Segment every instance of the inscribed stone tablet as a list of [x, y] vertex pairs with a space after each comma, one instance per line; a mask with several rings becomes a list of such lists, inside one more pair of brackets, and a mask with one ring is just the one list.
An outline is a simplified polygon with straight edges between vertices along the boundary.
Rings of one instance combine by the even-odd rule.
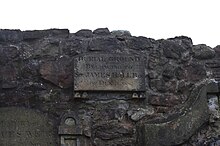
[[93, 53], [85, 54], [75, 57], [74, 62], [74, 90], [77, 91], [95, 90], [100, 91], [145, 91], [145, 85], [144, 62], [142, 57], [137, 55], [119, 54], [107, 54]]
[[0, 108], [0, 146], [56, 146], [53, 127], [46, 117], [41, 114], [36, 112], [32, 110], [21, 108], [12, 107], [8, 107], [6, 108]]

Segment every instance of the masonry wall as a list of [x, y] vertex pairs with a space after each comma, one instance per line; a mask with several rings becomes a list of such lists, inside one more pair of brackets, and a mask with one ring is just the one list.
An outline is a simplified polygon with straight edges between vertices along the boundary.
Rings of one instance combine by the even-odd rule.
[[[220, 46], [212, 48], [204, 44], [194, 45], [189, 37], [182, 36], [168, 39], [155, 40], [151, 38], [133, 36], [127, 31], [115, 31], [111, 32], [106, 28], [101, 28], [93, 31], [89, 30], [81, 30], [75, 33], [70, 33], [65, 29], [38, 30], [34, 31], [6, 30], [0, 30], [0, 107], [21, 107], [38, 111], [45, 114], [53, 121], [55, 129], [56, 145], [60, 145], [61, 141], [65, 144], [62, 140], [63, 133], [57, 129], [65, 124], [62, 119], [69, 116], [76, 120], [75, 130], [69, 133], [69, 136], [78, 137], [78, 144], [84, 145], [113, 146], [119, 145], [123, 146], [164, 145], [200, 145], [219, 144], [219, 117], [218, 108], [220, 73]], [[95, 91], [91, 93], [86, 93], [89, 98], [76, 98], [76, 93], [74, 90], [74, 58], [78, 55], [95, 53], [133, 55], [144, 56], [144, 75], [145, 85], [144, 98], [140, 98], [139, 91], [137, 94], [124, 92], [103, 92]]]

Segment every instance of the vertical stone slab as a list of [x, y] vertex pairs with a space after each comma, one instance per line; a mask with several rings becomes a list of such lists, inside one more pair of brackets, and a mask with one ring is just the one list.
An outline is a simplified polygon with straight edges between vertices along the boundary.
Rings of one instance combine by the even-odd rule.
[[22, 108], [12, 107], [8, 107], [6, 108], [0, 108], [0, 146], [57, 146], [56, 141], [55, 132], [53, 125], [46, 116], [33, 110]]
[[191, 92], [199, 92], [199, 94], [193, 99], [191, 96], [192, 101], [187, 101], [187, 105], [188, 107], [182, 114], [177, 117], [172, 119], [173, 118], [166, 118], [171, 120], [165, 120], [162, 122], [155, 121], [151, 123], [139, 124], [142, 126], [137, 126], [137, 146], [164, 146], [179, 145], [186, 141], [205, 123], [209, 120], [209, 114], [206, 95], [207, 97], [206, 87], [202, 87], [201, 89], [197, 88], [200, 90], [195, 89]]

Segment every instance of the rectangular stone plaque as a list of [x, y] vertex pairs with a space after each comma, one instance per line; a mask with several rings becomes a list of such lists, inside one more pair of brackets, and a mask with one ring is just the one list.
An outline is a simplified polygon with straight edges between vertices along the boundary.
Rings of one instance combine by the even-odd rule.
[[144, 61], [142, 57], [138, 55], [118, 54], [107, 54], [93, 53], [88, 54], [77, 55], [74, 59], [74, 91], [88, 91], [90, 90], [95, 91], [145, 91], [145, 72]]
[[6, 107], [4, 108], [0, 108], [0, 146], [57, 146], [56, 142], [55, 131], [54, 127], [49, 119], [44, 115], [40, 113], [33, 110], [23, 108], [11, 107]]

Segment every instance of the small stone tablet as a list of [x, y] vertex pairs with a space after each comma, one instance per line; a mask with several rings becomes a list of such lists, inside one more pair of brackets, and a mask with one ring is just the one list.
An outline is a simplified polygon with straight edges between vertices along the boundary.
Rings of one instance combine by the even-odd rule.
[[53, 128], [47, 117], [39, 113], [29, 109], [12, 107], [7, 107], [9, 108], [0, 108], [0, 146], [56, 146], [56, 141]]

